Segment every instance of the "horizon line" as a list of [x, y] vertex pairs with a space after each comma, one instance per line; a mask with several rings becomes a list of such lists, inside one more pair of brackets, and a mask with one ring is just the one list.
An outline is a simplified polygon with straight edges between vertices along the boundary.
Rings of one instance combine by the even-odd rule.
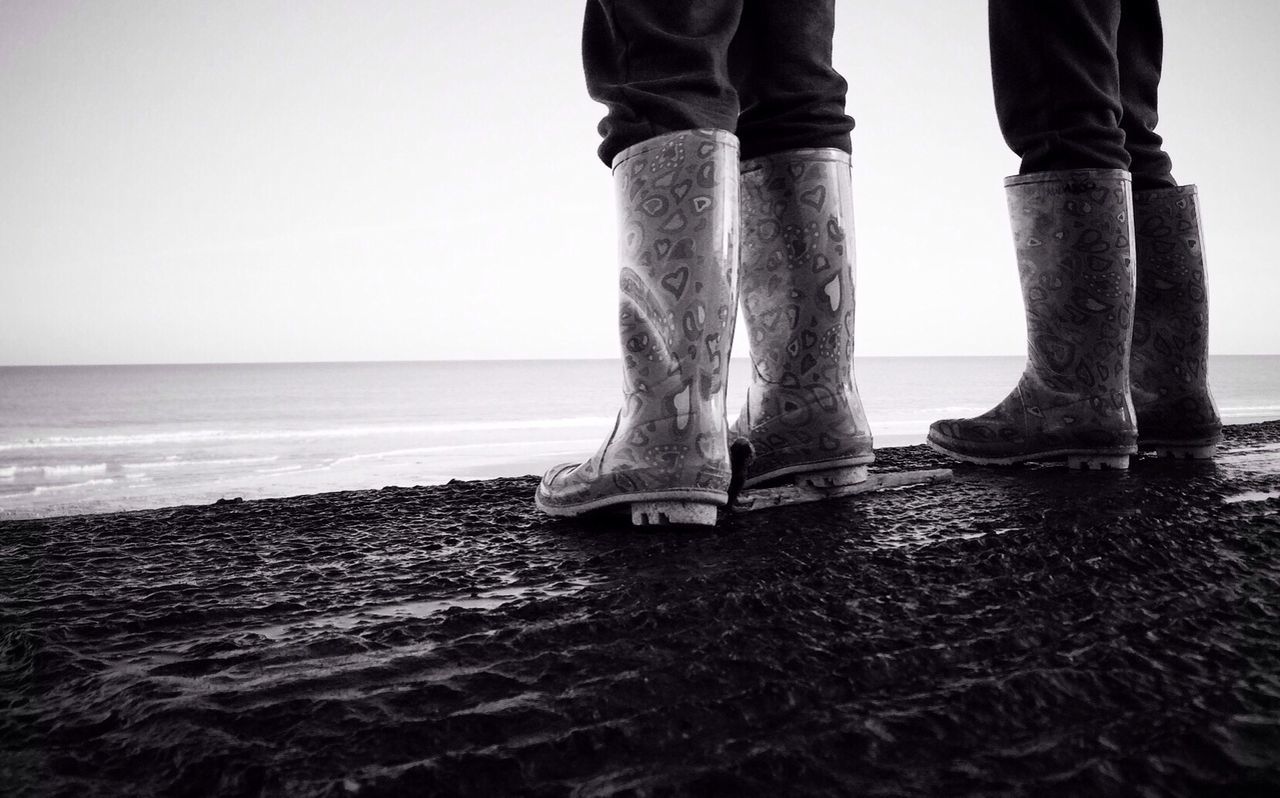
[[[35, 368], [102, 368], [135, 367], [213, 366], [320, 365], [407, 364], [446, 363], [517, 363], [540, 362], [594, 362], [621, 361], [621, 356], [602, 357], [548, 357], [516, 358], [512, 357], [336, 360], [289, 360], [225, 361], [78, 363], [0, 364], [0, 369]], [[957, 355], [953, 354], [855, 355], [854, 359], [942, 359], [1026, 357], [1025, 353], [1003, 354], [973, 354]], [[1210, 353], [1209, 357], [1278, 357], [1280, 353]], [[730, 361], [749, 361], [749, 355], [730, 356]]]

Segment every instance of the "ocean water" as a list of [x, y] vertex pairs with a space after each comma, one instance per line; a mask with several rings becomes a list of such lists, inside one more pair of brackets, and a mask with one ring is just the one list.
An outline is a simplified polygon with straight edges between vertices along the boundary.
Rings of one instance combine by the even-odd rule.
[[[623, 382], [618, 360], [583, 360], [56, 367], [0, 367], [0, 518], [33, 517], [202, 503], [230, 497], [258, 498], [537, 473], [555, 464], [589, 456], [611, 429]], [[932, 419], [981, 413], [1002, 398], [1022, 371], [1022, 357], [858, 358], [857, 379], [878, 446], [921, 443]], [[1215, 356], [1210, 365], [1212, 387], [1226, 423], [1245, 423], [1280, 418], [1280, 356]], [[750, 367], [746, 360], [732, 360], [728, 404], [733, 414], [744, 398]]]

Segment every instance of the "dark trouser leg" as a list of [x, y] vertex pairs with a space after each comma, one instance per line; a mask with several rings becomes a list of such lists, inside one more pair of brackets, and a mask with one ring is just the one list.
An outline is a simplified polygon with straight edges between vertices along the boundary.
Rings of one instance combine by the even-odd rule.
[[1125, 146], [1130, 156], [1135, 191], [1173, 187], [1177, 184], [1171, 176], [1171, 160], [1162, 148], [1162, 139], [1155, 131], [1158, 118], [1157, 95], [1162, 66], [1163, 35], [1158, 0], [1125, 0], [1119, 27], [1117, 49], [1122, 107], [1120, 124], [1125, 134]]
[[989, 0], [989, 23], [994, 92], [999, 125], [1008, 144], [1022, 160], [1020, 174], [1073, 169], [1130, 169], [1130, 158], [1121, 124], [1122, 114], [1120, 68], [1116, 55], [1122, 13], [1121, 0]]
[[739, 30], [730, 47], [730, 73], [739, 94], [742, 108], [737, 130], [744, 160], [798, 148], [834, 148], [850, 153], [850, 132], [855, 122], [845, 114], [846, 81], [832, 68], [832, 42], [835, 20], [835, 0], [747, 0]]
[[1137, 297], [1133, 335], [1131, 382], [1141, 448], [1172, 457], [1211, 458], [1221, 437], [1221, 420], [1207, 381], [1209, 314], [1199, 196], [1195, 186], [1178, 186], [1170, 174], [1170, 162], [1154, 129], [1157, 121], [1157, 93], [1162, 59], [1162, 33], [1157, 0], [1127, 0], [1121, 25], [1119, 52], [1124, 113], [1122, 121], [1132, 159], [1136, 237]]
[[730, 50], [731, 71], [744, 106], [738, 125], [743, 154], [741, 191], [742, 243], [739, 297], [751, 350], [753, 381], [730, 438], [749, 441], [752, 456], [745, 465], [745, 488], [780, 480], [825, 488], [866, 480], [868, 463], [874, 460], [873, 441], [853, 376], [855, 296], [850, 134], [854, 121], [843, 113], [847, 83], [831, 66], [834, 7], [833, 0], [757, 0], [747, 3], [739, 33]]
[[589, 96], [606, 105], [609, 111], [598, 127], [603, 139], [598, 152], [607, 166], [621, 150], [653, 137], [678, 130], [715, 128], [733, 132], [737, 126], [740, 100], [729, 76], [728, 51], [739, 26], [744, 0], [588, 0], [583, 30], [583, 59]]

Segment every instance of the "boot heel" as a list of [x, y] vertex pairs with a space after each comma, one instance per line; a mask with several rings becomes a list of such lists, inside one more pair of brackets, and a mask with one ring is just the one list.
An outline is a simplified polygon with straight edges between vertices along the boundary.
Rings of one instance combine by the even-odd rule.
[[712, 526], [716, 524], [718, 509], [717, 505], [687, 501], [655, 501], [631, 503], [631, 512], [632, 524], [638, 526], [683, 525]]
[[1217, 444], [1187, 446], [1183, 445], [1154, 445], [1150, 449], [1157, 457], [1164, 458], [1196, 460], [1202, 460], [1213, 459], [1216, 453]]
[[1067, 455], [1067, 468], [1086, 470], [1094, 469], [1103, 470], [1107, 469], [1116, 470], [1128, 470], [1130, 455]]
[[859, 483], [865, 481], [868, 477], [868, 466], [862, 465], [837, 468], [797, 475], [794, 479], [794, 484], [801, 487], [828, 488], [840, 487]]

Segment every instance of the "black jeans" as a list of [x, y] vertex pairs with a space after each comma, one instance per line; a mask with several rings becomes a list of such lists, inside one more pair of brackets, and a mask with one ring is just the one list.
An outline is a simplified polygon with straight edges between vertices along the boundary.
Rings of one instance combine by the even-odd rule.
[[1155, 130], [1157, 119], [1157, 93], [1162, 64], [1163, 36], [1158, 0], [989, 0], [989, 23], [994, 92], [998, 119], [1005, 141], [1022, 160], [1020, 174], [1076, 168], [1117, 168], [1132, 171], [1136, 190], [1174, 186], [1170, 161]]
[[835, 0], [588, 0], [583, 30], [583, 59], [589, 95], [609, 108], [598, 128], [603, 138], [598, 154], [607, 165], [624, 148], [657, 135], [691, 128], [718, 128], [738, 134], [743, 159], [804, 147], [834, 147], [849, 153], [853, 120], [844, 113], [847, 84], [831, 65]]

